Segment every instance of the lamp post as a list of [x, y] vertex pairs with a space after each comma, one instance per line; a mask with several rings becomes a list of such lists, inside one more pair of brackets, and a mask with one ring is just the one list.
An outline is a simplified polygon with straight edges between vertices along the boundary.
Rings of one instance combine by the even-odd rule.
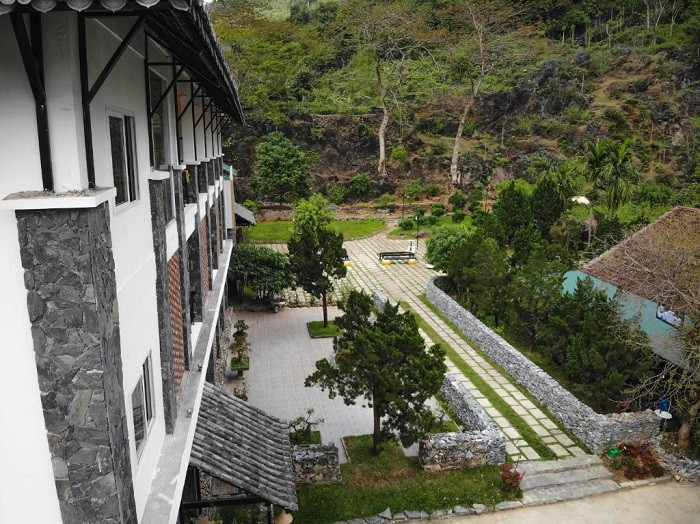
[[415, 217], [416, 223], [416, 237], [415, 252], [417, 258], [418, 251], [418, 247], [419, 229], [419, 221], [420, 217], [417, 213]]

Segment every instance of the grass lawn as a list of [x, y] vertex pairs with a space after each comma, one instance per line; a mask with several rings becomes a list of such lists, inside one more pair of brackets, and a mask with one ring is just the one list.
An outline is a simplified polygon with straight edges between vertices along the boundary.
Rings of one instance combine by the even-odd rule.
[[499, 466], [491, 466], [437, 473], [426, 473], [419, 467], [418, 458], [406, 458], [396, 443], [385, 443], [380, 456], [371, 455], [371, 436], [345, 438], [351, 462], [341, 466], [343, 481], [338, 484], [319, 486], [297, 485], [299, 509], [294, 515], [294, 521], [306, 524], [323, 524], [375, 515], [390, 507], [393, 513], [403, 510], [420, 510], [428, 512], [460, 505], [466, 506], [478, 503], [493, 505], [509, 498], [501, 489]]
[[[259, 222], [249, 230], [251, 242], [265, 243], [282, 242], [286, 242], [291, 238], [292, 232], [292, 221], [269, 221]], [[331, 227], [335, 230], [343, 233], [345, 240], [367, 236], [382, 230], [387, 226], [383, 220], [371, 219], [354, 219], [350, 220], [335, 220], [331, 223]]]
[[307, 327], [311, 338], [325, 338], [334, 337], [340, 335], [340, 328], [335, 324], [333, 320], [329, 320], [327, 328], [323, 326], [323, 321], [313, 321], [307, 323]]
[[[432, 232], [433, 228], [439, 227], [445, 225], [458, 225], [471, 226], [471, 217], [465, 216], [464, 220], [460, 223], [453, 223], [451, 215], [444, 215], [440, 217], [439, 216], [437, 224], [431, 226], [429, 225], [421, 225], [420, 229], [422, 230], [427, 229]], [[398, 227], [389, 232], [389, 237], [395, 237], [411, 239], [415, 239], [416, 232], [414, 223], [413, 229], [409, 230], [404, 230]]]
[[[586, 445], [562, 424], [547, 408], [542, 405], [522, 386], [513, 380], [507, 372], [500, 366], [494, 362], [450, 320], [428, 300], [424, 293], [418, 297], [424, 304], [444, 322], [468, 344], [483, 358], [504, 376], [508, 379], [511, 384], [527, 398], [532, 402], [556, 424], [558, 428], [570, 438], [582, 449], [588, 453], [590, 452]], [[538, 355], [537, 359], [532, 358], [531, 353], [520, 351], [537, 365], [543, 369], [567, 389], [573, 393], [575, 392], [568, 388], [568, 380], [563, 382], [557, 374], [551, 374], [547, 367], [542, 365], [543, 358]], [[559, 369], [558, 374], [564, 375]], [[579, 397], [579, 400], [586, 402]], [[520, 350], [516, 345], [516, 349]]]

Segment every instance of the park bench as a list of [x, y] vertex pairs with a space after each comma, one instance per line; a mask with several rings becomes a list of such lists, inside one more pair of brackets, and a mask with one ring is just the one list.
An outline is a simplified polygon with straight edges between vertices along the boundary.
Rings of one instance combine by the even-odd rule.
[[408, 251], [391, 251], [387, 252], [379, 252], [379, 259], [382, 264], [388, 265], [396, 262], [400, 262], [410, 264], [416, 264], [416, 257], [414, 252]]

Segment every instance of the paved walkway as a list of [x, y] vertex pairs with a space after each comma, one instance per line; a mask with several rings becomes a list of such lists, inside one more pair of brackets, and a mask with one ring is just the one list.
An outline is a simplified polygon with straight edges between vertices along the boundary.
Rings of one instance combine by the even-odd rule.
[[[418, 297], [426, 291], [427, 281], [437, 274], [426, 267], [424, 260], [426, 241], [421, 239], [418, 245], [418, 263], [414, 265], [396, 264], [385, 266], [378, 262], [377, 252], [392, 250], [406, 250], [408, 241], [390, 238], [384, 232], [366, 239], [345, 242], [351, 261], [347, 279], [352, 286], [370, 292], [377, 289], [383, 290], [392, 301], [404, 301], [432, 327], [446, 343], [450, 345], [464, 362], [484, 379], [492, 390], [506, 402], [534, 431], [556, 456], [563, 457], [585, 453], [571, 439], [558, 429], [555, 423], [513, 386], [508, 377], [503, 375], [487, 362], [453, 330], [427, 307]], [[457, 375], [502, 430], [508, 439], [507, 450], [514, 460], [538, 459], [539, 455], [510, 423], [452, 362], [447, 359], [448, 372]]]
[[493, 513], [448, 519], [443, 522], [457, 524], [539, 524], [545, 522], [575, 524], [603, 523], [612, 524], [687, 524], [698, 521], [700, 510], [700, 486], [672, 482], [604, 495], [541, 506], [535, 506]]

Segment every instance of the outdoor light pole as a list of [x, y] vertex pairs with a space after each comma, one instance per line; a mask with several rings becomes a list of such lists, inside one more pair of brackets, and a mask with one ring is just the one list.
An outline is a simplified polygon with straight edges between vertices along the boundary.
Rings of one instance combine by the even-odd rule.
[[417, 257], [418, 252], [418, 248], [419, 228], [419, 220], [420, 216], [417, 214], [415, 217], [416, 223], [416, 236], [415, 253]]

